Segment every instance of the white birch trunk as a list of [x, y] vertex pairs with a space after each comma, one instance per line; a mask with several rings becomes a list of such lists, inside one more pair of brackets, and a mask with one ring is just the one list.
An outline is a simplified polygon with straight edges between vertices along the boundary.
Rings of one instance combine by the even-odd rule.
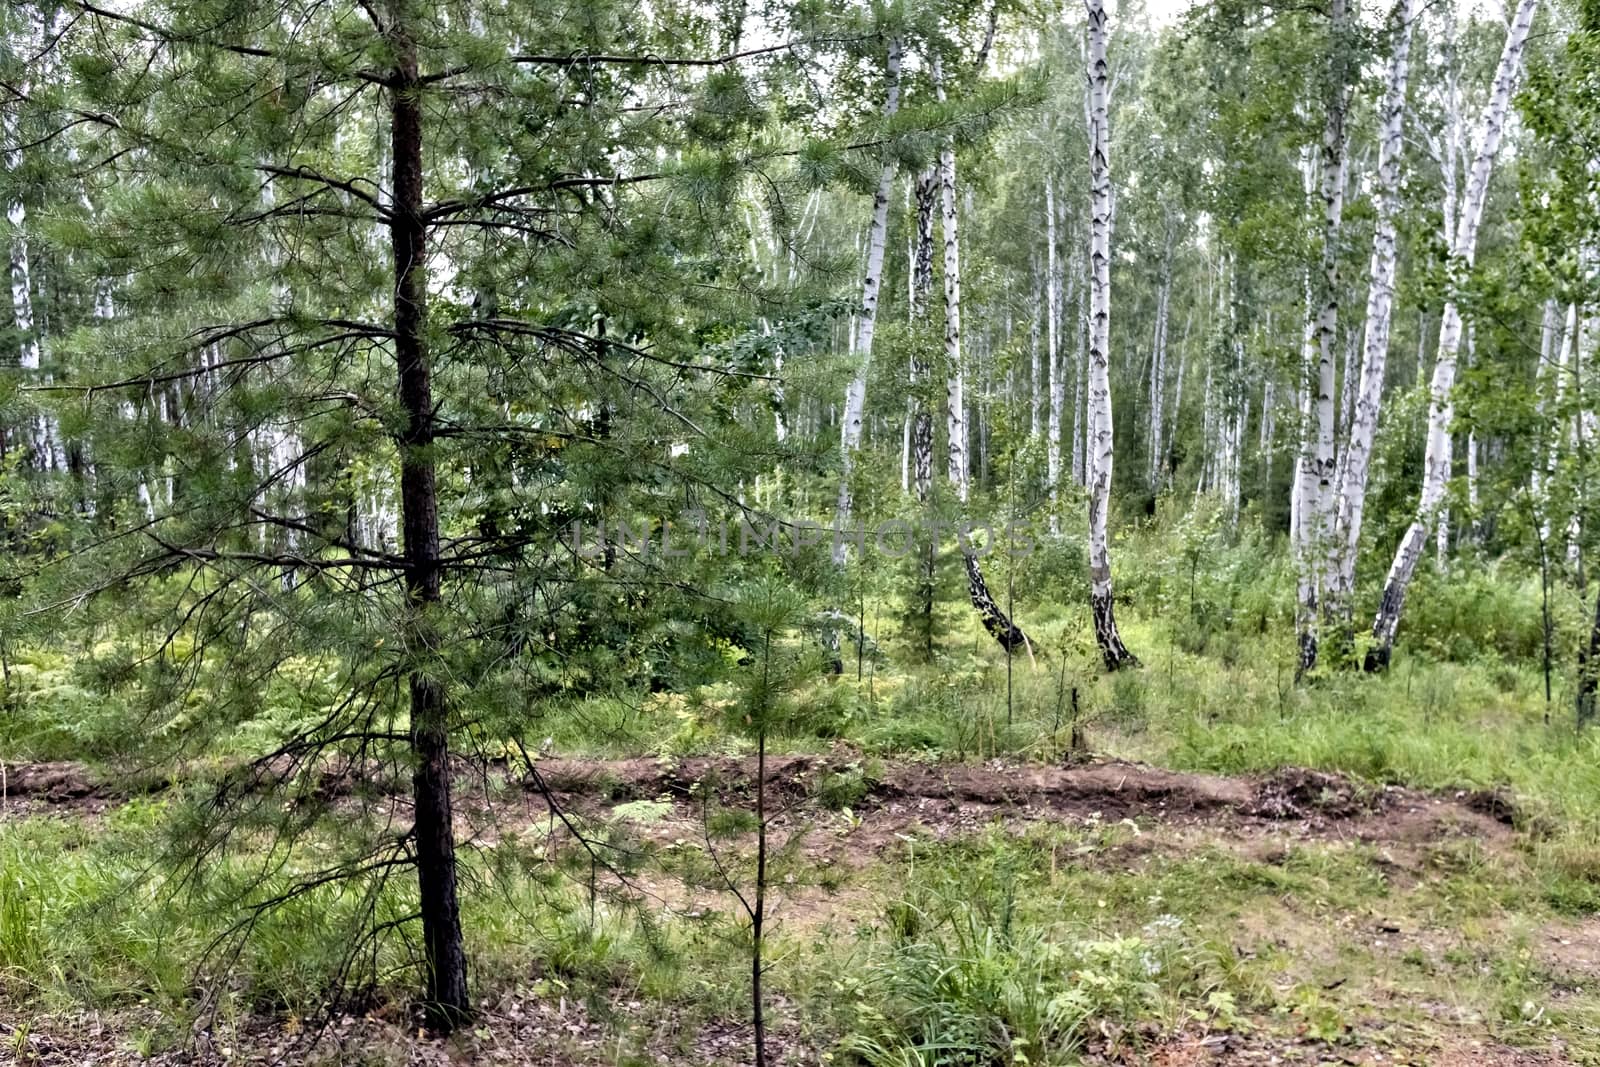
[[[33, 286], [26, 236], [26, 208], [20, 197], [8, 205], [7, 216], [12, 229], [9, 262], [14, 326], [20, 337], [18, 355], [19, 365], [24, 371], [36, 372], [40, 369], [43, 346], [36, 325], [32, 296]], [[65, 469], [66, 461], [57, 423], [52, 413], [44, 410], [35, 417], [26, 435], [33, 464], [42, 471]], [[7, 170], [14, 173], [23, 165], [20, 151], [9, 150], [4, 157]], [[16, 142], [14, 118], [8, 117], [5, 127], [6, 141]]]
[[[945, 309], [944, 348], [946, 368], [946, 411], [948, 454], [948, 477], [963, 505], [969, 498], [969, 448], [963, 365], [960, 308], [961, 282], [956, 185], [956, 167], [953, 143], [947, 140], [941, 145], [938, 156], [938, 172], [941, 196]], [[931, 72], [936, 98], [941, 104], [946, 100], [941, 61], [937, 53], [932, 57]]]
[[1088, 19], [1088, 55], [1087, 72], [1090, 114], [1090, 190], [1091, 206], [1088, 381], [1089, 432], [1088, 469], [1089, 507], [1089, 562], [1091, 582], [1091, 604], [1097, 642], [1107, 669], [1138, 664], [1122, 642], [1116, 626], [1108, 530], [1114, 451], [1113, 417], [1109, 378], [1111, 291], [1111, 224], [1112, 196], [1108, 102], [1107, 28], [1104, 0], [1086, 0]]
[[[1430, 526], [1444, 494], [1449, 466], [1449, 428], [1454, 416], [1453, 393], [1463, 320], [1453, 298], [1445, 304], [1436, 361], [1430, 388], [1428, 435], [1422, 488], [1417, 514], [1400, 545], [1391, 566], [1373, 628], [1374, 647], [1369, 657], [1369, 668], [1380, 670], [1388, 664], [1407, 589], [1422, 553]], [[1474, 260], [1479, 227], [1488, 192], [1489, 179], [1498, 150], [1510, 100], [1520, 73], [1522, 56], [1538, 0], [1519, 0], [1480, 122], [1475, 155], [1454, 233], [1453, 255], [1469, 268]]]
[[1036, 439], [1040, 436], [1044, 403], [1043, 390], [1047, 387], [1042, 372], [1040, 340], [1040, 310], [1046, 306], [1048, 283], [1039, 283], [1037, 262], [1034, 265], [1036, 280], [1034, 310], [1030, 323], [1030, 392], [1029, 403], [1030, 417], [1029, 428], [1030, 438]]
[[[927, 387], [929, 367], [919, 344], [913, 346], [910, 363], [913, 386], [911, 401], [913, 412], [910, 439], [911, 463], [911, 486], [918, 503], [926, 503], [932, 487], [933, 441], [933, 419], [928, 406]], [[919, 321], [927, 315], [932, 283], [933, 222], [937, 180], [933, 169], [929, 168], [917, 176], [915, 183], [916, 219], [915, 247], [911, 280], [913, 318]]]
[[[946, 389], [949, 478], [964, 509], [970, 495], [968, 436], [961, 329], [961, 286], [956, 165], [953, 142], [946, 140], [939, 149], [938, 168], [942, 222], [945, 312], [944, 353], [946, 364]], [[1025, 648], [1032, 657], [1031, 641], [990, 595], [976, 551], [970, 545], [962, 544], [962, 554], [970, 600], [987, 632], [1010, 654]], [[941, 61], [936, 52], [929, 67], [935, 93], [941, 103], [946, 98]], [[986, 443], [986, 423], [980, 423], [981, 472], [987, 470]], [[986, 43], [977, 64], [981, 68], [988, 47]], [[980, 361], [988, 346], [982, 343], [979, 347]]]
[[1586, 462], [1596, 434], [1596, 420], [1590, 396], [1585, 390], [1585, 371], [1593, 354], [1595, 320], [1592, 315], [1585, 315], [1576, 324], [1577, 333], [1571, 370], [1573, 391], [1577, 409], [1572, 421], [1571, 446], [1578, 461], [1579, 478], [1575, 490], [1567, 527], [1566, 559], [1568, 568], [1581, 579], [1581, 561], [1583, 518], [1586, 508]]
[[1541, 545], [1548, 542], [1549, 527], [1548, 520], [1547, 479], [1553, 475], [1557, 456], [1558, 435], [1547, 434], [1546, 428], [1552, 409], [1552, 379], [1558, 390], [1562, 385], [1561, 376], [1552, 363], [1557, 350], [1560, 315], [1559, 305], [1553, 297], [1544, 303], [1541, 331], [1540, 355], [1535, 377], [1536, 409], [1536, 426], [1542, 444], [1530, 469], [1530, 486], [1541, 534]]
[[[862, 302], [852, 333], [851, 350], [856, 362], [856, 374], [847, 387], [841, 429], [841, 475], [835, 527], [842, 532], [848, 526], [852, 508], [850, 481], [855, 453], [860, 447], [867, 385], [886, 245], [889, 201], [896, 164], [892, 158], [884, 162], [875, 194], [871, 227], [869, 232]], [[885, 120], [894, 115], [899, 107], [902, 42], [896, 36], [889, 41], [886, 71], [886, 96], [882, 111]], [[834, 539], [833, 561], [841, 566], [846, 559], [847, 538], [839, 536]]]
[[1053, 179], [1047, 175], [1045, 184], [1047, 257], [1046, 348], [1049, 370], [1049, 403], [1046, 448], [1050, 511], [1049, 526], [1052, 536], [1060, 536], [1059, 493], [1062, 461], [1061, 442], [1063, 409], [1065, 394], [1064, 367], [1061, 359], [1060, 337], [1061, 281]]
[[[1087, 421], [1085, 417], [1085, 385], [1087, 378], [1088, 316], [1084, 308], [1084, 298], [1081, 294], [1075, 306], [1074, 316], [1077, 328], [1073, 375], [1075, 380], [1073, 419], [1072, 464], [1074, 481], [1080, 486], [1087, 485], [1085, 465], [1085, 446], [1088, 436]], [[1076, 277], [1082, 265], [1079, 257], [1074, 255], [1072, 263], [1072, 275]]]
[[1210, 488], [1214, 488], [1217, 447], [1215, 436], [1215, 426], [1216, 422], [1213, 387], [1214, 370], [1208, 360], [1202, 395], [1202, 434], [1203, 458], [1200, 476], [1197, 483], [1196, 501]]
[[[1332, 491], [1329, 498], [1330, 506], [1330, 531], [1337, 526], [1337, 493], [1345, 478], [1344, 472], [1348, 462], [1348, 436], [1353, 419], [1356, 388], [1360, 375], [1360, 353], [1362, 340], [1361, 331], [1347, 330], [1340, 388], [1340, 411], [1335, 440], [1337, 454], [1336, 473]], [[1329, 602], [1325, 590], [1323, 597], [1325, 612]]]
[[1345, 134], [1347, 94], [1348, 7], [1345, 0], [1331, 0], [1329, 13], [1331, 49], [1329, 94], [1321, 143], [1319, 193], [1323, 211], [1321, 300], [1315, 318], [1317, 357], [1314, 385], [1315, 446], [1302, 450], [1302, 491], [1302, 576], [1299, 582], [1299, 672], [1311, 670], [1317, 665], [1323, 577], [1334, 565], [1332, 532], [1337, 461], [1335, 450], [1336, 395], [1336, 352], [1339, 288], [1338, 269], [1346, 177]]
[[[1478, 544], [1479, 534], [1478, 449], [1475, 428], [1469, 426], [1465, 449], [1468, 506], [1467, 525], [1468, 544]], [[1475, 364], [1475, 329], [1469, 325], [1466, 339], [1468, 362], [1469, 368]]]
[[1392, 321], [1398, 243], [1396, 222], [1407, 89], [1409, 50], [1415, 24], [1417, 0], [1399, 0], [1394, 11], [1396, 41], [1390, 58], [1380, 116], [1378, 176], [1374, 196], [1376, 215], [1366, 312], [1363, 356], [1354, 410], [1348, 430], [1336, 504], [1334, 546], [1337, 553], [1324, 596], [1326, 615], [1348, 626], [1374, 436], [1380, 412]]

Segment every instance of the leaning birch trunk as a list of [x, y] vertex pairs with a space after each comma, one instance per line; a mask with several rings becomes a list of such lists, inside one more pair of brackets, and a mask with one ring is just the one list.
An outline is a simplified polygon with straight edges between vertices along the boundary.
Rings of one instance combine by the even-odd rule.
[[[854, 457], [860, 446], [867, 384], [881, 283], [888, 223], [888, 208], [895, 168], [893, 157], [884, 162], [875, 194], [860, 312], [856, 319], [851, 339], [851, 350], [856, 362], [856, 374], [847, 387], [841, 429], [841, 473], [836, 522], [838, 533], [833, 544], [833, 560], [836, 565], [844, 565], [848, 538], [843, 535], [852, 511], [851, 480]], [[901, 39], [896, 37], [889, 41], [886, 74], [886, 95], [882, 113], [886, 120], [898, 111], [900, 91], [899, 79], [902, 55]]]
[[1302, 449], [1302, 554], [1300, 565], [1306, 572], [1299, 581], [1299, 674], [1317, 667], [1323, 577], [1332, 566], [1332, 521], [1337, 460], [1335, 452], [1336, 399], [1335, 394], [1339, 282], [1338, 267], [1346, 170], [1345, 147], [1348, 14], [1346, 0], [1332, 0], [1330, 7], [1331, 41], [1330, 83], [1321, 147], [1319, 193], [1323, 210], [1321, 299], [1315, 318], [1317, 357], [1314, 389], [1315, 432], [1314, 447]]
[[1104, 0], [1086, 0], [1088, 17], [1088, 81], [1091, 119], [1090, 160], [1091, 227], [1090, 258], [1091, 267], [1088, 363], [1089, 446], [1087, 455], [1089, 560], [1091, 583], [1091, 606], [1097, 643], [1108, 671], [1139, 662], [1123, 644], [1114, 618], [1114, 601], [1108, 532], [1114, 448], [1112, 404], [1109, 379], [1111, 284], [1110, 270], [1111, 180], [1109, 160], [1107, 30]]
[[1051, 536], [1060, 535], [1059, 499], [1062, 459], [1061, 440], [1065, 385], [1060, 350], [1061, 275], [1057, 245], [1057, 234], [1053, 180], [1047, 176], [1045, 185], [1047, 260], [1046, 347], [1049, 371], [1049, 404], [1046, 448], [1050, 514], [1049, 525]]
[[1349, 629], [1355, 565], [1359, 547], [1370, 464], [1381, 403], [1392, 320], [1397, 254], [1396, 216], [1407, 89], [1409, 51], [1418, 0], [1399, 0], [1394, 13], [1396, 38], [1388, 69], [1382, 106], [1377, 183], [1374, 195], [1377, 219], [1373, 238], [1360, 383], [1347, 437], [1336, 506], [1334, 538], [1335, 562], [1329, 573], [1324, 594], [1324, 616]]
[[[948, 475], [964, 511], [970, 495], [967, 433], [962, 362], [960, 260], [954, 143], [947, 141], [940, 148], [938, 162], [942, 215], [945, 316], [944, 346], [947, 380]], [[1000, 607], [989, 592], [975, 549], [962, 533], [960, 548], [968, 584], [969, 598], [987, 632], [1011, 655], [1021, 648], [1033, 656], [1031, 640]], [[946, 99], [941, 62], [936, 53], [931, 61], [931, 74], [937, 99], [942, 103]]]
[[[1444, 307], [1437, 358], [1430, 388], [1429, 424], [1422, 489], [1416, 517], [1402, 540], [1388, 574], [1372, 632], [1374, 644], [1367, 657], [1367, 670], [1381, 670], [1388, 665], [1408, 586], [1423, 551], [1429, 527], [1443, 497], [1448, 468], [1456, 364], [1463, 326], [1457, 303], [1451, 298]], [[1454, 256], [1468, 268], [1474, 261], [1478, 230], [1487, 196], [1489, 179], [1520, 67], [1522, 55], [1538, 0], [1520, 0], [1508, 34], [1474, 143], [1478, 146], [1455, 227]]]

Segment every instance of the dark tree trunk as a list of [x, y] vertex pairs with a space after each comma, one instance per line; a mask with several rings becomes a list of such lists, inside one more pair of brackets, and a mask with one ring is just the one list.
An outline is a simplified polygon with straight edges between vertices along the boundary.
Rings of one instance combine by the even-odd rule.
[[437, 492], [432, 447], [434, 432], [429, 360], [424, 334], [426, 233], [423, 220], [422, 119], [417, 49], [410, 34], [404, 0], [393, 0], [389, 31], [396, 59], [392, 89], [394, 193], [391, 230], [395, 275], [394, 325], [399, 398], [407, 419], [399, 441], [401, 456], [400, 490], [408, 601], [405, 625], [408, 648], [416, 659], [409, 676], [411, 736], [414, 758], [415, 846], [426, 969], [425, 1007], [429, 1023], [440, 1030], [450, 1030], [470, 1016], [464, 947], [459, 913], [452, 819], [446, 692], [428, 660], [437, 642], [432, 617], [441, 598]]
[[1108, 671], [1114, 671], [1125, 666], [1138, 667], [1142, 664], [1126, 647], [1121, 639], [1114, 616], [1114, 602], [1112, 596], [1091, 593], [1091, 604], [1093, 623], [1098, 647]]
[[1027, 651], [1032, 657], [1032, 645], [1028, 637], [999, 606], [989, 591], [976, 554], [971, 549], [963, 549], [963, 561], [968, 581], [970, 601], [978, 612], [986, 630], [1008, 654], [1014, 654], [1019, 648]]

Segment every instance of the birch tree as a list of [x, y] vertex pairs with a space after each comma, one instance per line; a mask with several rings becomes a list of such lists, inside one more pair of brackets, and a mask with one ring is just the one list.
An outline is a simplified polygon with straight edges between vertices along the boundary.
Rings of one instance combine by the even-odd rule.
[[[891, 157], [883, 161], [875, 193], [869, 230], [861, 303], [852, 330], [850, 348], [857, 370], [846, 389], [841, 426], [841, 474], [836, 513], [836, 528], [841, 534], [834, 539], [833, 556], [835, 564], [842, 566], [846, 559], [847, 540], [842, 534], [850, 522], [852, 507], [851, 477], [856, 453], [860, 447], [866, 407], [866, 396], [887, 239], [889, 202], [896, 168], [895, 160]], [[886, 121], [897, 113], [900, 100], [900, 74], [903, 55], [903, 39], [894, 35], [887, 44], [886, 85], [882, 114]]]
[[1387, 68], [1384, 94], [1380, 109], [1379, 152], [1374, 201], [1376, 217], [1370, 261], [1363, 350], [1354, 410], [1348, 429], [1338, 491], [1324, 597], [1324, 615], [1342, 627], [1349, 628], [1356, 559], [1358, 553], [1373, 444], [1381, 406], [1393, 311], [1398, 243], [1396, 222], [1407, 93], [1410, 44], [1415, 24], [1417, 0], [1398, 0], [1391, 18], [1394, 43]]
[[[945, 303], [944, 346], [946, 385], [947, 473], [962, 505], [968, 500], [969, 450], [961, 328], [961, 284], [958, 206], [956, 192], [956, 170], [954, 144], [946, 138], [939, 147], [937, 169], [939, 178], [943, 248], [943, 284]], [[935, 51], [930, 68], [936, 98], [941, 104], [947, 101], [941, 57]]]
[[[1451, 296], [1445, 303], [1435, 366], [1431, 381], [1427, 439], [1422, 487], [1415, 518], [1402, 539], [1388, 573], [1372, 630], [1373, 646], [1369, 651], [1366, 665], [1369, 670], [1383, 670], [1389, 662], [1408, 587], [1423, 551], [1431, 524], [1442, 501], [1449, 472], [1450, 426], [1454, 416], [1453, 391], [1463, 324], [1457, 301]], [[1466, 270], [1472, 267], [1489, 183], [1538, 0], [1519, 0], [1478, 126], [1475, 140], [1476, 150], [1454, 228], [1452, 260]]]
[[1316, 361], [1312, 390], [1315, 419], [1314, 434], [1308, 429], [1301, 453], [1300, 553], [1299, 564], [1304, 572], [1298, 583], [1299, 672], [1303, 674], [1317, 666], [1320, 599], [1325, 560], [1331, 548], [1333, 489], [1337, 468], [1335, 449], [1336, 398], [1335, 394], [1339, 297], [1339, 257], [1346, 175], [1346, 124], [1349, 54], [1348, 9], [1346, 0], [1330, 0], [1330, 55], [1324, 124], [1321, 136], [1319, 194], [1322, 207], [1321, 296], [1315, 317]]
[[[969, 464], [961, 328], [961, 268], [955, 150], [948, 138], [940, 146], [937, 164], [942, 220], [945, 320], [944, 329], [944, 354], [946, 374], [948, 477], [964, 510], [970, 498]], [[975, 547], [968, 542], [963, 531], [960, 547], [970, 600], [985, 628], [1009, 655], [1022, 648], [1032, 655], [1031, 640], [997, 604], [988, 588]], [[942, 61], [936, 52], [929, 65], [936, 97], [942, 104], [946, 99]], [[989, 35], [980, 49], [976, 66], [982, 68], [995, 29], [991, 20]]]
[[1114, 614], [1114, 598], [1108, 531], [1114, 445], [1109, 370], [1111, 294], [1111, 219], [1112, 201], [1109, 139], [1107, 39], [1107, 17], [1103, 0], [1086, 0], [1088, 43], [1087, 74], [1090, 116], [1089, 174], [1091, 207], [1088, 369], [1088, 531], [1092, 613], [1097, 644], [1108, 671], [1139, 664], [1120, 638]]
[[1059, 342], [1062, 284], [1057, 241], [1057, 231], [1053, 177], [1047, 175], [1045, 185], [1046, 237], [1047, 248], [1046, 345], [1049, 375], [1049, 398], [1046, 448], [1050, 511], [1050, 532], [1054, 537], [1060, 534], [1059, 491], [1062, 464], [1061, 441], [1063, 408], [1065, 400], [1065, 382]]

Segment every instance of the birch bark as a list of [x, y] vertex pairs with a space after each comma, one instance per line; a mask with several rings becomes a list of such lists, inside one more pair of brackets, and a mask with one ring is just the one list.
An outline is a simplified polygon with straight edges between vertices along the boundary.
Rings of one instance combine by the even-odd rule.
[[[963, 505], [969, 497], [969, 450], [960, 312], [961, 284], [955, 157], [953, 143], [947, 140], [941, 144], [938, 155], [938, 175], [940, 184], [945, 306], [944, 349], [946, 365], [946, 414], [948, 449], [948, 477]], [[943, 104], [946, 98], [941, 60], [937, 53], [932, 57], [931, 72], [936, 99]]]
[[1330, 0], [1331, 58], [1325, 120], [1321, 141], [1319, 193], [1322, 204], [1321, 300], [1315, 318], [1317, 353], [1314, 393], [1315, 429], [1314, 448], [1302, 449], [1302, 553], [1300, 565], [1306, 572], [1299, 581], [1299, 673], [1303, 673], [1317, 666], [1322, 589], [1326, 571], [1331, 569], [1334, 490], [1337, 468], [1335, 445], [1336, 400], [1335, 396], [1339, 285], [1338, 269], [1347, 167], [1345, 153], [1349, 38], [1347, 0]]
[[[970, 498], [968, 442], [961, 329], [961, 278], [954, 144], [947, 140], [940, 147], [937, 166], [942, 220], [945, 316], [944, 345], [946, 384], [948, 475], [963, 509]], [[966, 540], [963, 530], [960, 546], [970, 599], [986, 630], [1010, 655], [1023, 648], [1032, 656], [1031, 640], [1000, 607], [988, 590], [975, 547]], [[936, 98], [942, 102], [947, 99], [940, 57], [935, 53], [929, 66]], [[986, 41], [977, 65], [981, 68], [989, 46]]]
[[[1429, 527], [1443, 497], [1449, 467], [1450, 427], [1454, 413], [1452, 396], [1462, 331], [1461, 313], [1453, 298], [1445, 303], [1436, 362], [1430, 388], [1428, 432], [1422, 488], [1416, 517], [1399, 545], [1386, 580], [1383, 596], [1372, 629], [1374, 644], [1367, 657], [1368, 670], [1381, 670], [1389, 664], [1407, 589], [1422, 553]], [[1519, 0], [1499, 61], [1489, 97], [1480, 118], [1476, 152], [1455, 226], [1453, 256], [1468, 268], [1472, 265], [1491, 172], [1503, 131], [1510, 100], [1519, 75], [1523, 53], [1537, 6], [1537, 0]]]
[[[836, 566], [845, 563], [848, 539], [842, 535], [849, 522], [852, 509], [851, 480], [854, 457], [860, 446], [866, 394], [886, 244], [889, 202], [896, 162], [891, 158], [883, 163], [874, 199], [872, 220], [867, 243], [867, 257], [860, 312], [855, 319], [851, 340], [851, 351], [856, 361], [856, 373], [846, 390], [841, 430], [841, 474], [835, 525], [840, 533], [834, 540], [833, 559]], [[897, 112], [900, 98], [900, 75], [903, 47], [899, 36], [889, 41], [886, 68], [886, 93], [882, 113], [886, 120]]]
[[1107, 22], [1104, 0], [1086, 0], [1088, 23], [1088, 80], [1090, 115], [1090, 188], [1091, 210], [1088, 399], [1090, 440], [1088, 449], [1089, 527], [1088, 531], [1092, 610], [1096, 640], [1108, 670], [1139, 663], [1122, 642], [1115, 620], [1108, 526], [1114, 448], [1112, 407], [1109, 378], [1109, 357], [1111, 300], [1110, 253], [1112, 192], [1109, 150]]
[[1408, 78], [1409, 50], [1415, 23], [1417, 0], [1399, 0], [1393, 12], [1395, 43], [1389, 61], [1382, 104], [1377, 182], [1374, 194], [1376, 214], [1366, 311], [1364, 348], [1355, 406], [1347, 437], [1335, 512], [1333, 545], [1336, 553], [1325, 590], [1325, 614], [1344, 628], [1349, 628], [1355, 564], [1360, 540], [1372, 450], [1380, 410], [1391, 329], [1398, 244], [1396, 221]]
[[1061, 281], [1053, 179], [1047, 175], [1045, 186], [1047, 258], [1046, 348], [1049, 368], [1049, 401], [1046, 449], [1050, 507], [1050, 531], [1053, 536], [1060, 536], [1059, 493], [1062, 461], [1061, 444], [1062, 422], [1065, 388], [1059, 341], [1061, 298]]

